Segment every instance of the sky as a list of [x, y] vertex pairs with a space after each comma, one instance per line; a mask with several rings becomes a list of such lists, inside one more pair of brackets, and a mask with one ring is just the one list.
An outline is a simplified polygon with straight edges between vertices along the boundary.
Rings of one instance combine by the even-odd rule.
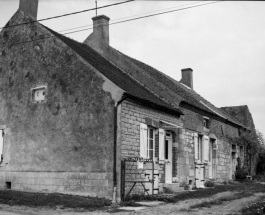
[[[120, 51], [153, 67], [179, 81], [181, 77], [181, 69], [188, 68], [193, 68], [193, 80], [194, 90], [217, 107], [247, 105], [252, 115], [256, 128], [265, 135], [265, 38], [265, 2], [259, 1], [222, 1], [216, 3], [137, 20], [118, 24], [110, 25], [110, 45]], [[135, 1], [98, 10], [98, 15], [104, 14], [110, 18], [110, 23], [122, 19], [136, 17], [148, 14], [196, 5], [210, 3], [201, 1]], [[95, 1], [81, 0], [39, 0], [38, 19], [79, 11], [95, 7]], [[68, 29], [83, 26], [90, 29], [92, 25], [91, 18], [95, 16], [95, 10], [75, 15], [41, 22], [43, 24], [58, 32]], [[0, 0], [0, 27], [5, 25], [18, 8], [19, 0]], [[88, 30], [66, 35], [82, 43], [93, 30]], [[122, 1], [113, 1], [98, 0], [98, 7]]]

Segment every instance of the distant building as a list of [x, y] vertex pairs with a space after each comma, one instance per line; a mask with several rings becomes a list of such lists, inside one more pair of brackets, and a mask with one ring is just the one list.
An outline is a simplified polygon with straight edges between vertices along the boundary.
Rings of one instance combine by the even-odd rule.
[[[229, 141], [227, 137], [238, 136], [242, 131], [249, 130], [248, 126], [212, 104], [195, 92], [193, 86], [193, 72], [190, 68], [182, 69], [182, 80], [177, 81], [157, 70], [116, 50], [109, 45], [109, 18], [103, 15], [93, 18], [94, 25], [93, 32], [82, 44], [59, 34], [35, 21], [37, 15], [38, 1], [21, 0], [19, 9], [0, 32], [0, 121], [0, 129], [3, 133], [2, 146], [2, 158], [0, 172], [0, 187], [18, 190], [59, 192], [83, 195], [114, 197], [120, 200], [122, 189], [121, 177], [125, 180], [126, 193], [132, 186], [134, 181], [148, 181], [152, 174], [154, 164], [154, 186], [149, 183], [144, 184], [149, 193], [163, 192], [164, 188], [175, 190], [182, 189], [185, 184], [195, 184], [200, 188], [207, 179], [219, 181], [232, 179], [240, 151], [239, 147]], [[121, 165], [124, 160], [129, 158], [151, 160], [155, 162], [126, 162], [124, 177]], [[144, 193], [143, 187], [137, 184], [132, 192]], [[33, 23], [9, 27], [19, 23]]]

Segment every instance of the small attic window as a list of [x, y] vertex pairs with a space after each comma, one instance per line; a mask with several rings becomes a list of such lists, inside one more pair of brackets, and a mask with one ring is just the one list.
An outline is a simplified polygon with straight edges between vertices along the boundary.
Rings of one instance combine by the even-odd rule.
[[31, 98], [32, 102], [42, 102], [46, 101], [47, 88], [46, 84], [45, 86], [41, 86], [33, 88], [29, 91], [31, 91]]
[[209, 129], [209, 118], [207, 117], [203, 117], [203, 127], [207, 129]]

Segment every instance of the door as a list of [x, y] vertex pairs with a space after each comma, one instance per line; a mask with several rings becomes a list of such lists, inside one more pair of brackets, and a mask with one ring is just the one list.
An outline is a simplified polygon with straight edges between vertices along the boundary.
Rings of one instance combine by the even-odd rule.
[[165, 162], [166, 160], [165, 165], [165, 182], [168, 183], [172, 183], [172, 135], [169, 133], [166, 134], [165, 147]]
[[204, 187], [204, 176], [205, 166], [203, 160], [203, 152], [202, 137], [203, 136], [199, 135], [194, 138], [197, 138], [195, 142], [196, 152], [195, 157], [197, 161], [195, 165], [195, 179], [196, 187]]
[[213, 166], [212, 161], [213, 155], [212, 157], [213, 151], [213, 141], [215, 140], [211, 139], [210, 138], [209, 149], [209, 157], [208, 164], [209, 178], [213, 178]]

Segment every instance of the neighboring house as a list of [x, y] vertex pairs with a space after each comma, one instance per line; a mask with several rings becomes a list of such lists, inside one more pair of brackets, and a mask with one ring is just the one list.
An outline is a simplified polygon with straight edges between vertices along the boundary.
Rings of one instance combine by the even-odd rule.
[[[59, 34], [37, 22], [33, 22], [37, 18], [37, 0], [31, 1], [31, 7], [25, 4], [26, 0], [21, 0], [19, 9], [6, 25], [8, 27], [20, 23], [31, 22], [30, 24], [1, 29], [0, 37], [0, 130], [3, 134], [2, 143], [2, 155], [0, 173], [0, 187], [18, 190], [46, 191], [99, 196], [120, 199], [121, 185], [121, 161], [128, 157], [150, 159], [154, 161], [155, 181], [155, 193], [162, 192], [164, 187], [175, 190], [188, 183], [201, 187], [206, 179], [221, 181], [232, 179], [236, 165], [235, 160], [238, 155], [237, 146], [228, 140], [227, 136], [236, 136], [248, 128], [222, 110], [217, 108], [194, 91], [193, 84], [192, 69], [182, 69], [182, 81], [179, 82], [143, 63], [127, 56], [109, 46], [109, 18], [105, 16], [93, 17], [94, 27], [93, 33], [82, 44]], [[147, 162], [128, 162], [126, 168], [126, 181], [146, 181], [152, 169], [152, 164]], [[133, 191], [143, 193], [143, 188], [137, 185]], [[132, 182], [126, 182], [127, 190], [132, 186]], [[147, 188], [151, 189], [150, 184], [146, 183]]]
[[[222, 107], [220, 108], [229, 114], [229, 115], [234, 116], [234, 118], [241, 122], [245, 126], [249, 128], [250, 128], [251, 132], [256, 132], [254, 122], [251, 114], [247, 105], [242, 105], [244, 106], [236, 106]], [[258, 154], [255, 149], [255, 151], [251, 150], [251, 147], [243, 146], [243, 145], [238, 147], [241, 152], [237, 154], [241, 155], [242, 164], [246, 165], [247, 166], [249, 174], [251, 175], [255, 175], [256, 174], [257, 164], [259, 159], [258, 158]]]

